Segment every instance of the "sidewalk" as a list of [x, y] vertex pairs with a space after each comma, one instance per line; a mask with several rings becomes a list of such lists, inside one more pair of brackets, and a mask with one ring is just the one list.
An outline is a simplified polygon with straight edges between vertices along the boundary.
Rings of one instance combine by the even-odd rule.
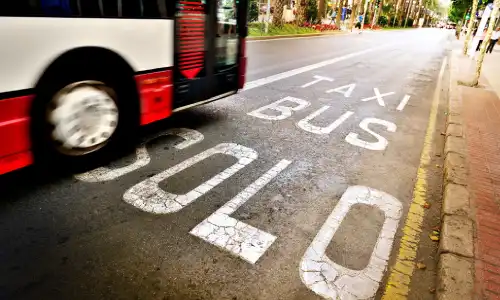
[[474, 70], [476, 61], [463, 57], [459, 51], [454, 52], [451, 58], [450, 93], [446, 134], [445, 158], [445, 190], [443, 210], [444, 214], [440, 247], [441, 254], [438, 299], [500, 299], [500, 97], [500, 48], [497, 44], [497, 50], [485, 57], [479, 89], [456, 84], [458, 80], [469, 82]]

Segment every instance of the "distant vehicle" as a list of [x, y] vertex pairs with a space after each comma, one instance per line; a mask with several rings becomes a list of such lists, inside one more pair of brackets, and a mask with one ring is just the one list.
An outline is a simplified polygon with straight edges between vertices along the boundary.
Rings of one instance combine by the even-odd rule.
[[247, 0], [208, 1], [204, 0], [80, 0], [17, 0], [13, 1], [0, 1], [0, 42], [2, 46], [0, 61], [0, 175], [40, 161], [60, 166], [82, 166], [105, 160], [131, 138], [139, 126], [167, 118], [173, 113], [234, 94], [244, 86], [246, 65], [245, 49]]

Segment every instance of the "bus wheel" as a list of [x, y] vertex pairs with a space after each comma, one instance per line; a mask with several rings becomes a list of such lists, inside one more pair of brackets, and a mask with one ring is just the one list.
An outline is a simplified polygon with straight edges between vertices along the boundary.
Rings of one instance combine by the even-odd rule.
[[138, 91], [130, 89], [136, 84], [117, 84], [116, 80], [106, 80], [106, 77], [97, 76], [93, 77], [87, 76], [96, 80], [65, 80], [54, 85], [43, 93], [42, 91], [41, 101], [36, 101], [33, 112], [32, 135], [36, 162], [46, 166], [50, 163], [50, 168], [64, 169], [70, 171], [83, 171], [106, 163], [113, 156], [130, 146], [138, 126], [138, 112], [136, 99], [129, 99]]

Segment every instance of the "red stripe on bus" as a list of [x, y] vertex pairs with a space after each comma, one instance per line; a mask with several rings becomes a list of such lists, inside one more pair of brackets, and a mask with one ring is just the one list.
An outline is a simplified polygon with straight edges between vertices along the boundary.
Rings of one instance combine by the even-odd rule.
[[31, 144], [30, 141], [30, 108], [33, 96], [21, 96], [0, 101], [0, 142], [0, 174], [2, 174], [26, 166], [32, 163], [32, 159], [30, 151]]

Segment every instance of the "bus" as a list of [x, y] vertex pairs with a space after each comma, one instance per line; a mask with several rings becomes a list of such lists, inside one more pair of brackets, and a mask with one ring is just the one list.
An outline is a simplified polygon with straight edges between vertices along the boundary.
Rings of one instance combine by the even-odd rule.
[[139, 127], [167, 118], [176, 112], [234, 94], [244, 86], [246, 63], [245, 49], [247, 0], [0, 0], [0, 125], [0, 175], [36, 163], [63, 166], [87, 166], [111, 156], [136, 134]]

